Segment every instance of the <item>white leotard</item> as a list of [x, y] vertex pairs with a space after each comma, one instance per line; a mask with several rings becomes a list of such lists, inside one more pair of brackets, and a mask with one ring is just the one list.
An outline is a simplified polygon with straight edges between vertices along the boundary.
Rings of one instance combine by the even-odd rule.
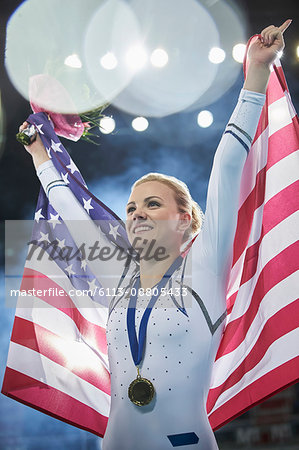
[[[209, 184], [206, 212], [203, 229], [195, 240], [189, 253], [180, 269], [176, 271], [170, 281], [173, 287], [187, 286], [188, 296], [166, 296], [159, 298], [152, 311], [148, 323], [144, 356], [140, 367], [142, 376], [151, 380], [155, 388], [155, 397], [149, 405], [140, 407], [133, 404], [128, 397], [128, 386], [137, 374], [131, 354], [128, 336], [126, 315], [129, 298], [125, 296], [117, 298], [111, 305], [107, 326], [108, 355], [111, 375], [111, 406], [107, 428], [102, 444], [103, 450], [163, 450], [174, 448], [171, 440], [188, 438], [192, 435], [197, 441], [193, 444], [183, 444], [177, 447], [183, 450], [199, 449], [204, 450], [218, 449], [217, 444], [209, 423], [206, 410], [206, 401], [209, 390], [212, 367], [223, 330], [226, 307], [226, 290], [232, 255], [232, 246], [236, 225], [241, 174], [250, 144], [250, 140], [254, 135], [265, 98], [263, 94], [242, 90], [238, 102], [216, 152]], [[48, 193], [49, 201], [64, 220], [74, 219], [85, 220], [88, 225], [88, 233], [84, 233], [84, 239], [99, 239], [98, 230], [68, 187], [56, 184]], [[61, 178], [49, 160], [38, 168], [38, 174], [46, 193], [49, 183]], [[149, 300], [147, 296], [138, 296], [136, 311], [136, 328], [138, 333], [141, 317]], [[80, 231], [76, 229], [71, 232], [80, 241]], [[109, 286], [113, 282], [104, 276], [103, 284]], [[121, 273], [121, 267], [114, 266], [114, 271]], [[182, 312], [182, 298], [186, 310]]]

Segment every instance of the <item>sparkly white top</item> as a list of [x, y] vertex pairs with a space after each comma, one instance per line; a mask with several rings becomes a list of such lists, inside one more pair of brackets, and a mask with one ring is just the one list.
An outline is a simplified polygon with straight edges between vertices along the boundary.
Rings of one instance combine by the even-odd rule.
[[[232, 247], [237, 218], [241, 174], [257, 125], [265, 98], [263, 94], [242, 90], [238, 102], [226, 128], [216, 152], [209, 184], [206, 213], [203, 227], [181, 267], [174, 273], [166, 287], [169, 294], [159, 297], [149, 317], [144, 354], [140, 367], [141, 376], [151, 380], [155, 388], [155, 396], [151, 403], [141, 407], [134, 404], [128, 399], [128, 386], [136, 378], [137, 372], [132, 358], [127, 331], [127, 310], [129, 299], [126, 295], [120, 296], [110, 305], [107, 329], [108, 354], [111, 377], [111, 406], [107, 428], [102, 444], [103, 450], [164, 450], [173, 448], [210, 450], [218, 448], [206, 414], [206, 402], [209, 389], [212, 368], [223, 330], [226, 307], [226, 290], [232, 258]], [[67, 186], [60, 185], [49, 192], [49, 201], [64, 220], [85, 219], [90, 230], [84, 234], [92, 240], [92, 221]], [[61, 177], [49, 160], [38, 168], [38, 174], [46, 193], [48, 184]], [[136, 323], [137, 337], [141, 318], [150, 296], [138, 296], [136, 310]], [[126, 279], [123, 286], [129, 285], [130, 280]]]

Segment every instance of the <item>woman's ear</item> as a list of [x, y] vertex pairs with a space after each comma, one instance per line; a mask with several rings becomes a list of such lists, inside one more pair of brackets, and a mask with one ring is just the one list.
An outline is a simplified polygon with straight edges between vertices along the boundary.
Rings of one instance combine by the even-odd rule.
[[192, 218], [191, 214], [187, 212], [183, 212], [185, 213], [180, 213], [180, 217], [178, 226], [178, 230], [184, 232], [191, 226]]

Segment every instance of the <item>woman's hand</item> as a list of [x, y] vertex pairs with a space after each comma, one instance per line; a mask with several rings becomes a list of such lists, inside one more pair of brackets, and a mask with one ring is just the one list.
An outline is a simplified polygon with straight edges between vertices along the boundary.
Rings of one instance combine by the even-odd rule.
[[246, 79], [243, 88], [255, 92], [265, 93], [270, 73], [270, 66], [276, 58], [279, 51], [283, 50], [284, 44], [283, 34], [290, 24], [292, 20], [288, 19], [279, 28], [272, 25], [264, 29], [259, 36], [252, 40], [248, 50], [248, 65]]
[[283, 50], [285, 45], [284, 41], [283, 36], [284, 31], [288, 28], [292, 21], [291, 19], [287, 19], [280, 27], [275, 27], [273, 24], [264, 29], [258, 37], [253, 41], [249, 47], [248, 54], [249, 61], [258, 64], [265, 64], [269, 66], [273, 63], [276, 58], [278, 53]]
[[[28, 146], [24, 146], [27, 152], [31, 155], [36, 169], [38, 168], [38, 166], [47, 161], [50, 159], [46, 151], [44, 146], [38, 133], [37, 134], [35, 141], [33, 142]], [[29, 126], [29, 122], [24, 122], [19, 128], [19, 132], [23, 131], [25, 129]]]

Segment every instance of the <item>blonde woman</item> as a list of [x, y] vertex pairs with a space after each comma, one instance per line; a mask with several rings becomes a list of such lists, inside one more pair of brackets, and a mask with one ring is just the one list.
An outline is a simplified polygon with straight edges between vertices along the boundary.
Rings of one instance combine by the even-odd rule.
[[[207, 417], [206, 404], [213, 364], [223, 330], [226, 311], [226, 291], [232, 256], [232, 248], [237, 218], [241, 174], [258, 122], [265, 99], [265, 92], [270, 72], [269, 67], [284, 46], [283, 33], [291, 22], [287, 21], [279, 27], [270, 26], [264, 29], [257, 40], [250, 46], [247, 76], [237, 104], [216, 152], [208, 189], [207, 206], [203, 225], [201, 210], [193, 200], [186, 185], [177, 179], [160, 174], [147, 174], [133, 185], [126, 209], [127, 219], [126, 224], [127, 236], [137, 255], [137, 261], [133, 261], [122, 282], [126, 289], [114, 297], [109, 306], [107, 329], [108, 352], [111, 380], [111, 403], [109, 419], [102, 446], [103, 450], [148, 450], [173, 448], [211, 450], [218, 447]], [[26, 149], [32, 156], [39, 178], [52, 206], [68, 224], [71, 233], [78, 242], [83, 237], [87, 243], [99, 239], [97, 228], [54, 167], [39, 138]], [[112, 263], [102, 264], [100, 270], [97, 261], [89, 262], [104, 287], [118, 286], [124, 263], [116, 258]], [[84, 227], [75, 225], [76, 220], [84, 220]], [[150, 250], [152, 257], [145, 257]], [[26, 127], [25, 122], [19, 130]]]

